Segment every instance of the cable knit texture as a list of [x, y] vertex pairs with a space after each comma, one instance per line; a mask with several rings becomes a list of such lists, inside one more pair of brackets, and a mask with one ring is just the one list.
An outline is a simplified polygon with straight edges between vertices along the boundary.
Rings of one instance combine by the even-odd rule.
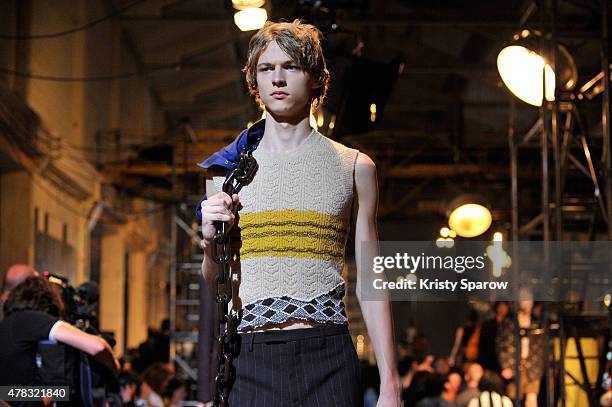
[[[313, 130], [309, 136], [294, 150], [280, 154], [256, 150], [252, 154], [258, 160], [259, 168], [252, 182], [243, 188], [239, 194], [243, 208], [240, 212], [239, 225], [241, 229], [242, 245], [240, 252], [240, 270], [238, 274], [238, 296], [243, 307], [264, 299], [284, 296], [303, 301], [310, 301], [333, 290], [344, 283], [342, 272], [344, 265], [344, 254], [350, 222], [353, 194], [354, 167], [358, 152], [334, 141]], [[220, 190], [224, 177], [214, 177], [215, 186]]]

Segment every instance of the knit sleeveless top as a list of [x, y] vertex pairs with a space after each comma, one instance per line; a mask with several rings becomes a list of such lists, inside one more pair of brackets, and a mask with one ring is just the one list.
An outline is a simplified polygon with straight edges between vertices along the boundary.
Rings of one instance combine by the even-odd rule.
[[[329, 293], [344, 283], [342, 276], [345, 250], [349, 229], [353, 195], [354, 169], [358, 151], [347, 147], [328, 138], [315, 130], [295, 149], [286, 153], [272, 153], [257, 149], [252, 153], [260, 166], [251, 183], [243, 187], [239, 194], [242, 205], [239, 218], [242, 242], [240, 253], [240, 270], [238, 274], [238, 297], [243, 307], [261, 300], [276, 297], [286, 297], [302, 301], [309, 301]], [[220, 191], [224, 177], [214, 177], [215, 186]]]

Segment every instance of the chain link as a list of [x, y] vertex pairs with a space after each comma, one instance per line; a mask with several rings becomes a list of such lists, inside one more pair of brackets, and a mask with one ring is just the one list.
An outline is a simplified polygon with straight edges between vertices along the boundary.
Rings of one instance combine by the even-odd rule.
[[[218, 407], [227, 407], [231, 385], [235, 377], [235, 371], [232, 362], [237, 353], [237, 340], [238, 334], [237, 330], [242, 318], [242, 310], [237, 310], [233, 307], [228, 313], [228, 305], [232, 300], [233, 287], [232, 272], [230, 265], [233, 256], [231, 238], [229, 234], [230, 230], [226, 222], [215, 222], [216, 230], [211, 248], [212, 259], [220, 266], [215, 282], [215, 298], [218, 305], [218, 319], [215, 325], [215, 335], [217, 340], [218, 354], [218, 366], [215, 378], [215, 388], [213, 406]], [[239, 192], [242, 187], [250, 182], [257, 171], [258, 164], [249, 150], [240, 152], [240, 160], [238, 165], [227, 177], [221, 189], [231, 197]]]

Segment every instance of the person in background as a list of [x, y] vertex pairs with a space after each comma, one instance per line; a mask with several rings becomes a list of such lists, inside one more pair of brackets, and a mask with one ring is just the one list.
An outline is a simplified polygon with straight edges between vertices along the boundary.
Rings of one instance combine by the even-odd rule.
[[477, 363], [471, 363], [467, 368], [464, 377], [466, 383], [466, 387], [457, 397], [456, 403], [458, 407], [466, 407], [471, 400], [478, 397], [480, 393], [478, 385], [482, 378], [484, 373], [484, 371], [481, 365]]
[[143, 375], [139, 401], [145, 401], [149, 407], [164, 407], [164, 403], [161, 395], [165, 393], [167, 387], [172, 377], [172, 373], [164, 363], [157, 362], [148, 367]]
[[415, 407], [456, 407], [455, 401], [462, 382], [461, 376], [457, 371], [452, 371], [447, 375], [443, 375], [436, 373], [432, 374], [427, 378], [426, 387], [428, 396], [417, 403]]
[[414, 359], [410, 370], [402, 379], [403, 395], [403, 399], [406, 406], [414, 406], [420, 400], [426, 396], [425, 383], [430, 374], [434, 373], [434, 369], [432, 365], [434, 361], [434, 356], [428, 353], [429, 349], [427, 338], [423, 335], [419, 335], [414, 340], [413, 345]]
[[134, 399], [136, 392], [138, 384], [138, 378], [135, 374], [126, 371], [122, 371], [119, 375], [118, 382], [119, 380], [119, 386], [121, 401], [123, 406], [131, 407], [135, 406]]
[[56, 341], [80, 350], [92, 356], [101, 364], [116, 374], [119, 369], [119, 364], [109, 344], [100, 337], [85, 333], [67, 322], [60, 320], [63, 306], [56, 287], [41, 277], [33, 276], [26, 278], [23, 282], [12, 289], [4, 306], [5, 319], [0, 324], [0, 382], [4, 385], [36, 385], [36, 353], [38, 342], [45, 340]]
[[512, 407], [512, 402], [508, 397], [504, 395], [504, 385], [502, 380], [497, 373], [490, 371], [486, 371], [480, 381], [479, 386], [480, 393], [478, 397], [473, 399], [468, 403], [467, 407]]
[[[529, 290], [521, 289], [519, 293], [520, 298], [519, 307], [516, 318], [506, 318], [499, 328], [497, 338], [497, 348], [499, 356], [500, 365], [502, 369], [501, 376], [507, 380], [516, 380], [518, 370], [520, 372], [519, 395], [516, 395], [516, 385], [511, 382], [508, 386], [508, 392], [511, 398], [525, 398], [525, 407], [537, 407], [537, 402], [541, 380], [544, 373], [544, 359], [546, 342], [543, 333], [542, 324], [533, 313], [534, 306], [533, 295]], [[520, 350], [516, 350], [515, 339], [515, 327], [517, 321], [520, 334]], [[515, 356], [517, 351], [520, 352], [520, 365], [516, 366]]]
[[[2, 293], [0, 295], [0, 300], [3, 305], [8, 299], [11, 290], [19, 284], [29, 277], [38, 276], [38, 272], [30, 266], [25, 264], [16, 264], [9, 267], [9, 268], [4, 276], [2, 289]], [[3, 317], [3, 313], [0, 309], [0, 321]]]
[[169, 407], [177, 407], [182, 406], [182, 404], [186, 399], [188, 395], [188, 388], [189, 382], [185, 380], [176, 378], [172, 378], [167, 386], [164, 399]]
[[412, 364], [413, 358], [409, 354], [408, 348], [408, 344], [404, 341], [400, 341], [397, 346], [398, 354], [398, 372], [401, 377], [407, 374]]
[[470, 309], [468, 317], [468, 321], [464, 324], [458, 327], [456, 330], [454, 343], [450, 355], [449, 360], [450, 366], [455, 366], [460, 367], [464, 362], [473, 360], [475, 356], [468, 354], [468, 346], [470, 341], [475, 335], [479, 335], [478, 314], [476, 310]]
[[482, 323], [480, 333], [480, 338], [478, 348], [478, 363], [486, 370], [490, 370], [501, 374], [501, 369], [499, 364], [498, 355], [496, 349], [496, 339], [498, 328], [509, 315], [510, 311], [510, 306], [508, 302], [504, 301], [497, 301], [494, 306], [494, 310], [495, 314], [494, 318], [489, 319]]

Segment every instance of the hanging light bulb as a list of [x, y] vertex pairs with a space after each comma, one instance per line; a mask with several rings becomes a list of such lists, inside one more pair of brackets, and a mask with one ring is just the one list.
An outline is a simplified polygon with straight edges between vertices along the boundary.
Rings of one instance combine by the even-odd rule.
[[446, 227], [444, 227], [440, 229], [440, 235], [441, 237], [446, 238], [450, 236], [450, 230]]
[[256, 30], [262, 28], [267, 20], [267, 13], [265, 9], [261, 8], [246, 8], [246, 9], [239, 11], [234, 14], [234, 21], [236, 25], [242, 31], [247, 31]]
[[334, 129], [335, 125], [336, 117], [335, 115], [332, 115], [330, 120], [329, 127], [330, 129]]
[[472, 195], [461, 195], [453, 200], [449, 205], [447, 213], [449, 217], [448, 224], [452, 230], [459, 236], [467, 238], [478, 236], [485, 232], [490, 226], [492, 222], [492, 215], [485, 202], [482, 198]]

